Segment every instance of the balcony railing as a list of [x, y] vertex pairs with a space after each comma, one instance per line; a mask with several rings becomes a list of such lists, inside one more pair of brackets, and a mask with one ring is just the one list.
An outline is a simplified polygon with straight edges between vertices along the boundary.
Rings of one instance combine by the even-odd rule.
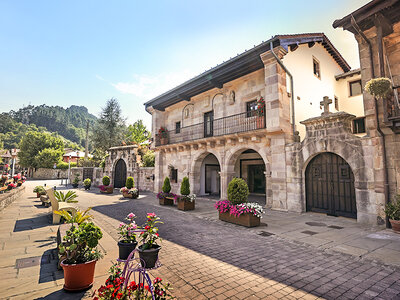
[[165, 135], [156, 134], [155, 141], [155, 146], [180, 143], [204, 138], [221, 136], [226, 135], [250, 131], [265, 128], [266, 126], [264, 112], [256, 111], [246, 112], [233, 115], [196, 124], [167, 131]]
[[[387, 122], [394, 132], [399, 133], [400, 133], [400, 109], [399, 104], [400, 100], [397, 100], [396, 96], [394, 95], [390, 98], [385, 100], [386, 105], [384, 107], [385, 111], [385, 121]], [[395, 94], [397, 89], [397, 94], [400, 98], [400, 86], [398, 86], [394, 88], [395, 90], [394, 92]]]

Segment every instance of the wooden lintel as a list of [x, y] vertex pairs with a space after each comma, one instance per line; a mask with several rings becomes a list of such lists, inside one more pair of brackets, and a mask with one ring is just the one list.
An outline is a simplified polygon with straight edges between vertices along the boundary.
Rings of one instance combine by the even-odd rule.
[[393, 28], [389, 20], [381, 13], [377, 13], [375, 16], [374, 22], [376, 27], [381, 27], [382, 29], [382, 36], [384, 37], [392, 33], [393, 33]]
[[289, 45], [290, 52], [291, 50], [292, 52], [296, 50], [298, 48], [298, 44], [293, 44]]
[[309, 42], [308, 45], [309, 48], [312, 48], [315, 44], [315, 42]]

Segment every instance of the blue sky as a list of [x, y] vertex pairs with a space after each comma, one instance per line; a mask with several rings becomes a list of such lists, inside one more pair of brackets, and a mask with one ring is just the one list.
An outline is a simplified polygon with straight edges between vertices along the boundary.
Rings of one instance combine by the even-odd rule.
[[108, 98], [114, 97], [118, 99], [129, 124], [140, 118], [150, 127], [152, 117], [144, 111], [144, 102], [196, 75], [277, 34], [312, 32], [324, 32], [353, 68], [359, 67], [356, 41], [351, 33], [332, 28], [333, 21], [346, 15], [369, 1], [365, 0], [285, 1], [237, 1], [204, 0], [200, 1], [132, 1], [88, 1], [0, 0], [0, 111], [16, 110], [29, 104], [38, 105], [43, 104], [67, 107], [71, 105], [85, 105], [90, 112], [97, 115]]

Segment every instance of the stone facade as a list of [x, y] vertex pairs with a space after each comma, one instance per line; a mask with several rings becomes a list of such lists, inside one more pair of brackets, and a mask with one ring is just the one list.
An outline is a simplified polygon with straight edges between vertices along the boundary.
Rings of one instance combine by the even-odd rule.
[[130, 145], [128, 146], [123, 146], [113, 147], [108, 150], [108, 156], [106, 159], [103, 177], [105, 175], [109, 176], [111, 180], [111, 184], [115, 186], [116, 176], [120, 176], [116, 172], [116, 165], [121, 159], [125, 165], [126, 169], [124, 174], [124, 178], [133, 177], [135, 182], [135, 187], [142, 191], [154, 191], [154, 167], [140, 167], [139, 164], [141, 159], [138, 153], [138, 146], [134, 145]]
[[63, 179], [68, 178], [68, 169], [65, 170], [61, 169], [53, 169], [43, 168], [39, 168], [35, 170], [34, 170], [32, 174], [31, 178], [36, 179]]

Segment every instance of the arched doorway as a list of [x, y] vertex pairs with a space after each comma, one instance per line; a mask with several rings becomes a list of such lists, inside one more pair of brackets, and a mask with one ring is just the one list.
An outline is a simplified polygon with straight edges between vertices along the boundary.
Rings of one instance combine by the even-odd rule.
[[348, 163], [341, 157], [333, 153], [328, 152], [319, 154], [311, 160], [306, 169], [305, 175], [306, 185], [306, 207], [307, 211], [320, 212], [335, 216], [341, 216], [353, 218], [357, 218], [356, 200], [354, 182], [354, 175]]
[[205, 195], [216, 196], [220, 196], [220, 174], [219, 174], [221, 170], [219, 162], [217, 158], [214, 154], [209, 153], [203, 160], [201, 165], [200, 174], [200, 194]]
[[116, 164], [115, 166], [114, 177], [114, 188], [121, 188], [125, 186], [127, 175], [127, 169], [126, 164], [123, 159], [119, 159]]

